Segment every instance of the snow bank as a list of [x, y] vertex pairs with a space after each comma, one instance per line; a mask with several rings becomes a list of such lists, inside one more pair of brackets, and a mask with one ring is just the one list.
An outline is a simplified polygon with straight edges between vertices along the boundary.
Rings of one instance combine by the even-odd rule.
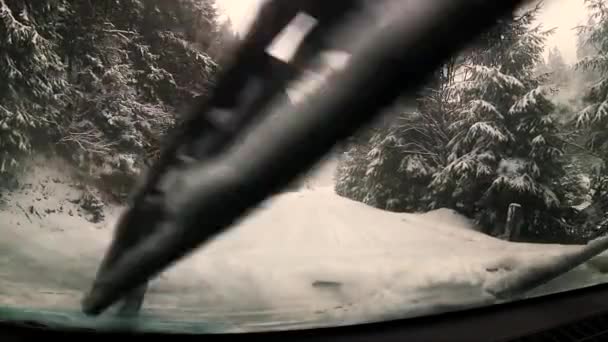
[[[558, 258], [579, 253], [583, 246], [542, 245], [505, 242], [476, 232], [468, 220], [449, 210], [439, 210], [423, 214], [398, 214], [381, 211], [335, 195], [330, 186], [312, 188], [276, 196], [243, 222], [155, 280], [145, 303], [144, 314], [150, 320], [215, 323], [218, 331], [243, 331], [341, 325], [430, 314], [499, 302], [494, 293]], [[105, 206], [105, 221], [95, 224], [90, 223], [74, 201], [82, 192], [66, 169], [46, 162], [35, 167], [24, 177], [22, 189], [8, 194], [0, 218], [0, 306], [77, 311], [83, 290], [88, 289], [97, 266], [112, 234], [112, 225], [121, 208], [110, 205]], [[596, 284], [608, 280], [608, 256], [602, 255], [534, 291], [529, 295], [538, 295]]]

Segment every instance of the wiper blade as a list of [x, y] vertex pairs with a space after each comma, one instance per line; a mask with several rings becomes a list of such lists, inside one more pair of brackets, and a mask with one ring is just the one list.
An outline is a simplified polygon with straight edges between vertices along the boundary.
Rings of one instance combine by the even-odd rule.
[[[217, 140], [208, 136], [198, 145], [191, 143], [206, 133], [189, 128], [188, 133], [174, 138], [164, 156], [151, 170], [151, 174], [125, 214], [117, 229], [146, 225], [151, 234], [131, 243], [117, 233], [112, 245], [128, 245], [120, 256], [102, 266], [92, 289], [83, 302], [83, 312], [90, 314], [98, 314], [198, 247], [220, 234], [252, 209], [312, 167], [338, 143], [369, 123], [403, 94], [415, 92], [444, 61], [494, 24], [498, 18], [515, 10], [524, 0], [405, 0], [370, 2], [392, 7], [380, 25], [362, 21], [369, 13], [344, 17], [334, 34], [335, 38], [347, 43], [351, 56], [347, 65], [330, 78], [325, 86], [295, 106], [280, 101], [272, 106], [247, 106], [245, 116], [279, 120], [268, 126], [263, 121], [247, 130], [235, 124], [235, 135], [246, 135], [238, 143], [229, 139], [218, 145], [208, 143]], [[180, 154], [179, 146], [188, 144], [208, 149], [197, 157], [197, 151], [190, 153], [192, 160], [181, 163], [174, 162]], [[215, 108], [207, 104], [196, 117], [206, 119]], [[280, 114], [286, 112], [298, 113], [288, 116]], [[218, 91], [215, 96], [225, 95]]]

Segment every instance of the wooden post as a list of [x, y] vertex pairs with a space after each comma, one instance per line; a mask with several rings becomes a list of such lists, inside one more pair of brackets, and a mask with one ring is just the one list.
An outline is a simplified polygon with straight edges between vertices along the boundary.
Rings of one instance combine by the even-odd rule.
[[521, 230], [523, 223], [523, 213], [521, 205], [517, 203], [511, 203], [508, 208], [507, 218], [504, 235], [508, 241], [513, 241], [519, 238], [521, 234]]

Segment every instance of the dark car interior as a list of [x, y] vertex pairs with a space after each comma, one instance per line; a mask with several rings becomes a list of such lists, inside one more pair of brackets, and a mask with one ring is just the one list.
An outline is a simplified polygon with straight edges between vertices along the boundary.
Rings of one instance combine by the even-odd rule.
[[[352, 326], [294, 331], [245, 334], [205, 335], [205, 339], [212, 341], [247, 341], [257, 338], [266, 341], [372, 341], [376, 342], [409, 341], [482, 341], [486, 342], [581, 341], [603, 341], [608, 335], [608, 307], [607, 303], [608, 291], [605, 284], [562, 294], [550, 295], [518, 302], [427, 317]], [[70, 337], [87, 339], [128, 338], [132, 340], [145, 340], [152, 338], [186, 340], [198, 340], [202, 336], [186, 334], [158, 334], [132, 333], [121, 331], [101, 333], [96, 331], [76, 330], [54, 330], [34, 322], [3, 322], [0, 326], [0, 333], [4, 341], [20, 341], [56, 338], [60, 339]]]

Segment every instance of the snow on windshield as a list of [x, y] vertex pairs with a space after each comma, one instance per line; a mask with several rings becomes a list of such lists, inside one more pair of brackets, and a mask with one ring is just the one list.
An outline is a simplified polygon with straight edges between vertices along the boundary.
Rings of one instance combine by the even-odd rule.
[[[205, 0], [120, 2], [111, 7], [89, 2], [63, 0], [49, 4], [0, 0], [0, 187], [0, 320], [32, 320], [58, 326], [114, 328], [133, 321], [136, 329], [151, 331], [237, 332], [333, 326], [420, 316], [518, 300], [608, 282], [607, 202], [606, 83], [604, 40], [608, 38], [602, 0], [558, 0], [522, 10], [447, 63], [414, 98], [395, 105], [380, 122], [352, 137], [293, 186], [267, 200], [249, 217], [151, 282], [140, 313], [134, 317], [119, 316], [116, 307], [98, 318], [80, 314], [80, 301], [92, 283], [128, 195], [145, 168], [158, 157], [164, 135], [179, 123], [181, 113], [207, 94], [241, 38], [259, 1]], [[310, 70], [307, 78], [286, 89], [291, 101], [304, 101], [309, 90], [323, 88], [329, 76]], [[348, 58], [336, 51], [326, 54], [328, 74], [340, 68]], [[283, 37], [273, 53], [293, 56], [292, 40]]]

